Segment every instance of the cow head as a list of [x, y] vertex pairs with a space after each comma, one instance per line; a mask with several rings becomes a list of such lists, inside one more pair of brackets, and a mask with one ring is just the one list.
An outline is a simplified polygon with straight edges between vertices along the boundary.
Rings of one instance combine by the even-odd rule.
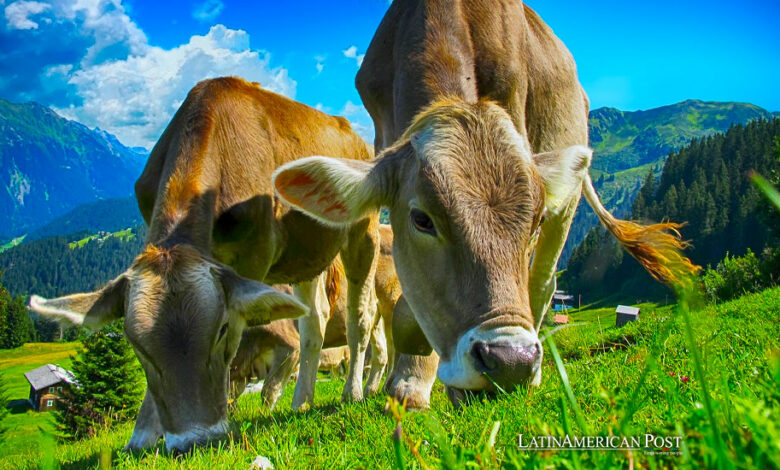
[[[291, 162], [278, 169], [274, 176], [275, 186], [282, 198], [328, 225], [346, 224], [381, 206], [389, 206], [394, 238], [393, 255], [404, 297], [413, 315], [398, 315], [399, 319], [411, 317], [425, 337], [397, 338], [402, 350], [404, 343], [417, 350], [411, 343], [429, 341], [440, 357], [438, 376], [447, 385], [463, 389], [491, 389], [538, 381], [542, 350], [529, 300], [529, 264], [546, 214], [559, 212], [582, 187], [582, 175], [590, 163], [591, 151], [580, 145], [552, 153], [532, 155], [526, 138], [518, 134], [507, 113], [491, 101], [471, 104], [456, 101], [436, 104], [417, 116], [403, 138], [372, 163], [314, 157]], [[398, 328], [409, 336], [415, 327]]]
[[[143, 366], [168, 449], [183, 452], [194, 446], [222, 436], [227, 432], [226, 410], [229, 366], [236, 352], [245, 325], [266, 323], [281, 318], [293, 318], [305, 313], [308, 309], [291, 296], [279, 292], [264, 284], [240, 277], [229, 268], [201, 255], [199, 251], [188, 245], [177, 245], [168, 249], [149, 247], [136, 259], [130, 268], [98, 292], [72, 295], [48, 300], [32, 295], [29, 308], [42, 314], [60, 318], [95, 330], [113, 320], [124, 317], [125, 334]], [[145, 445], [154, 445], [155, 438]], [[137, 429], [140, 434], [151, 432]]]

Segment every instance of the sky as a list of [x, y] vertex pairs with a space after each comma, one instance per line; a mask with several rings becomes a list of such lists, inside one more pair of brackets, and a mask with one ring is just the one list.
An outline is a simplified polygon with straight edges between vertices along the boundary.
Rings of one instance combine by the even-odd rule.
[[[152, 147], [191, 87], [204, 78], [236, 74], [324, 111], [345, 116], [368, 141], [373, 140], [373, 126], [354, 86], [354, 77], [375, 30], [390, 3], [386, 0], [233, 1], [229, 0], [0, 0], [0, 98], [18, 102], [35, 101], [51, 107], [64, 116], [113, 133], [126, 145]], [[780, 107], [780, 0], [708, 1], [690, 0], [639, 2], [620, 0], [537, 1], [527, 2], [568, 46], [577, 62], [580, 81], [591, 99], [591, 108], [608, 106], [626, 110], [648, 109], [690, 99], [749, 102], [776, 112]]]

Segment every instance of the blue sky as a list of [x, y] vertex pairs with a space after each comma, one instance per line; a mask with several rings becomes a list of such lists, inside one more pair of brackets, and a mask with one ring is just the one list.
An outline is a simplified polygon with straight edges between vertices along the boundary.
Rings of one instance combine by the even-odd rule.
[[[233, 74], [252, 79], [273, 90], [334, 114], [344, 114], [367, 139], [374, 130], [354, 88], [354, 76], [372, 35], [388, 6], [387, 0], [297, 1], [164, 0], [152, 2], [145, 0], [0, 0], [0, 97], [14, 101], [34, 100], [53, 107], [65, 116], [115, 133], [125, 144], [151, 147], [189, 90], [198, 80], [213, 76]], [[692, 98], [708, 100], [750, 102], [774, 111], [780, 110], [780, 3], [775, 0], [640, 2], [610, 0], [528, 2], [567, 45], [577, 61], [581, 81], [594, 107], [609, 106], [627, 110], [652, 108]]]

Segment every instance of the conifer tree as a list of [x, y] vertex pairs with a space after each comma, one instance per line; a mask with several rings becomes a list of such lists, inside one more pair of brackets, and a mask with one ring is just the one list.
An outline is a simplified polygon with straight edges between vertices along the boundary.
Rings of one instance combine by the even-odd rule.
[[77, 385], [68, 389], [64, 394], [63, 406], [57, 413], [56, 417], [59, 429], [64, 435], [77, 438], [92, 435], [98, 430], [111, 424], [131, 419], [135, 416], [143, 396], [144, 382], [141, 367], [131, 347], [125, 338], [121, 322], [115, 322], [85, 338], [83, 342], [84, 349], [73, 361], [72, 369]]
[[22, 297], [11, 298], [9, 293], [0, 283], [0, 348], [8, 349], [18, 347], [34, 338], [34, 331], [32, 323]]

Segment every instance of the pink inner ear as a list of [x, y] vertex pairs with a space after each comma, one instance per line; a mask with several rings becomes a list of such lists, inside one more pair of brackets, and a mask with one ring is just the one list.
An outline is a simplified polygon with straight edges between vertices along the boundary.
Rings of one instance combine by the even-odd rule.
[[318, 181], [310, 174], [298, 169], [290, 169], [282, 172], [276, 178], [276, 187], [280, 194], [291, 204], [318, 217], [336, 222], [346, 222], [349, 214], [347, 207], [331, 186], [327, 180]]

